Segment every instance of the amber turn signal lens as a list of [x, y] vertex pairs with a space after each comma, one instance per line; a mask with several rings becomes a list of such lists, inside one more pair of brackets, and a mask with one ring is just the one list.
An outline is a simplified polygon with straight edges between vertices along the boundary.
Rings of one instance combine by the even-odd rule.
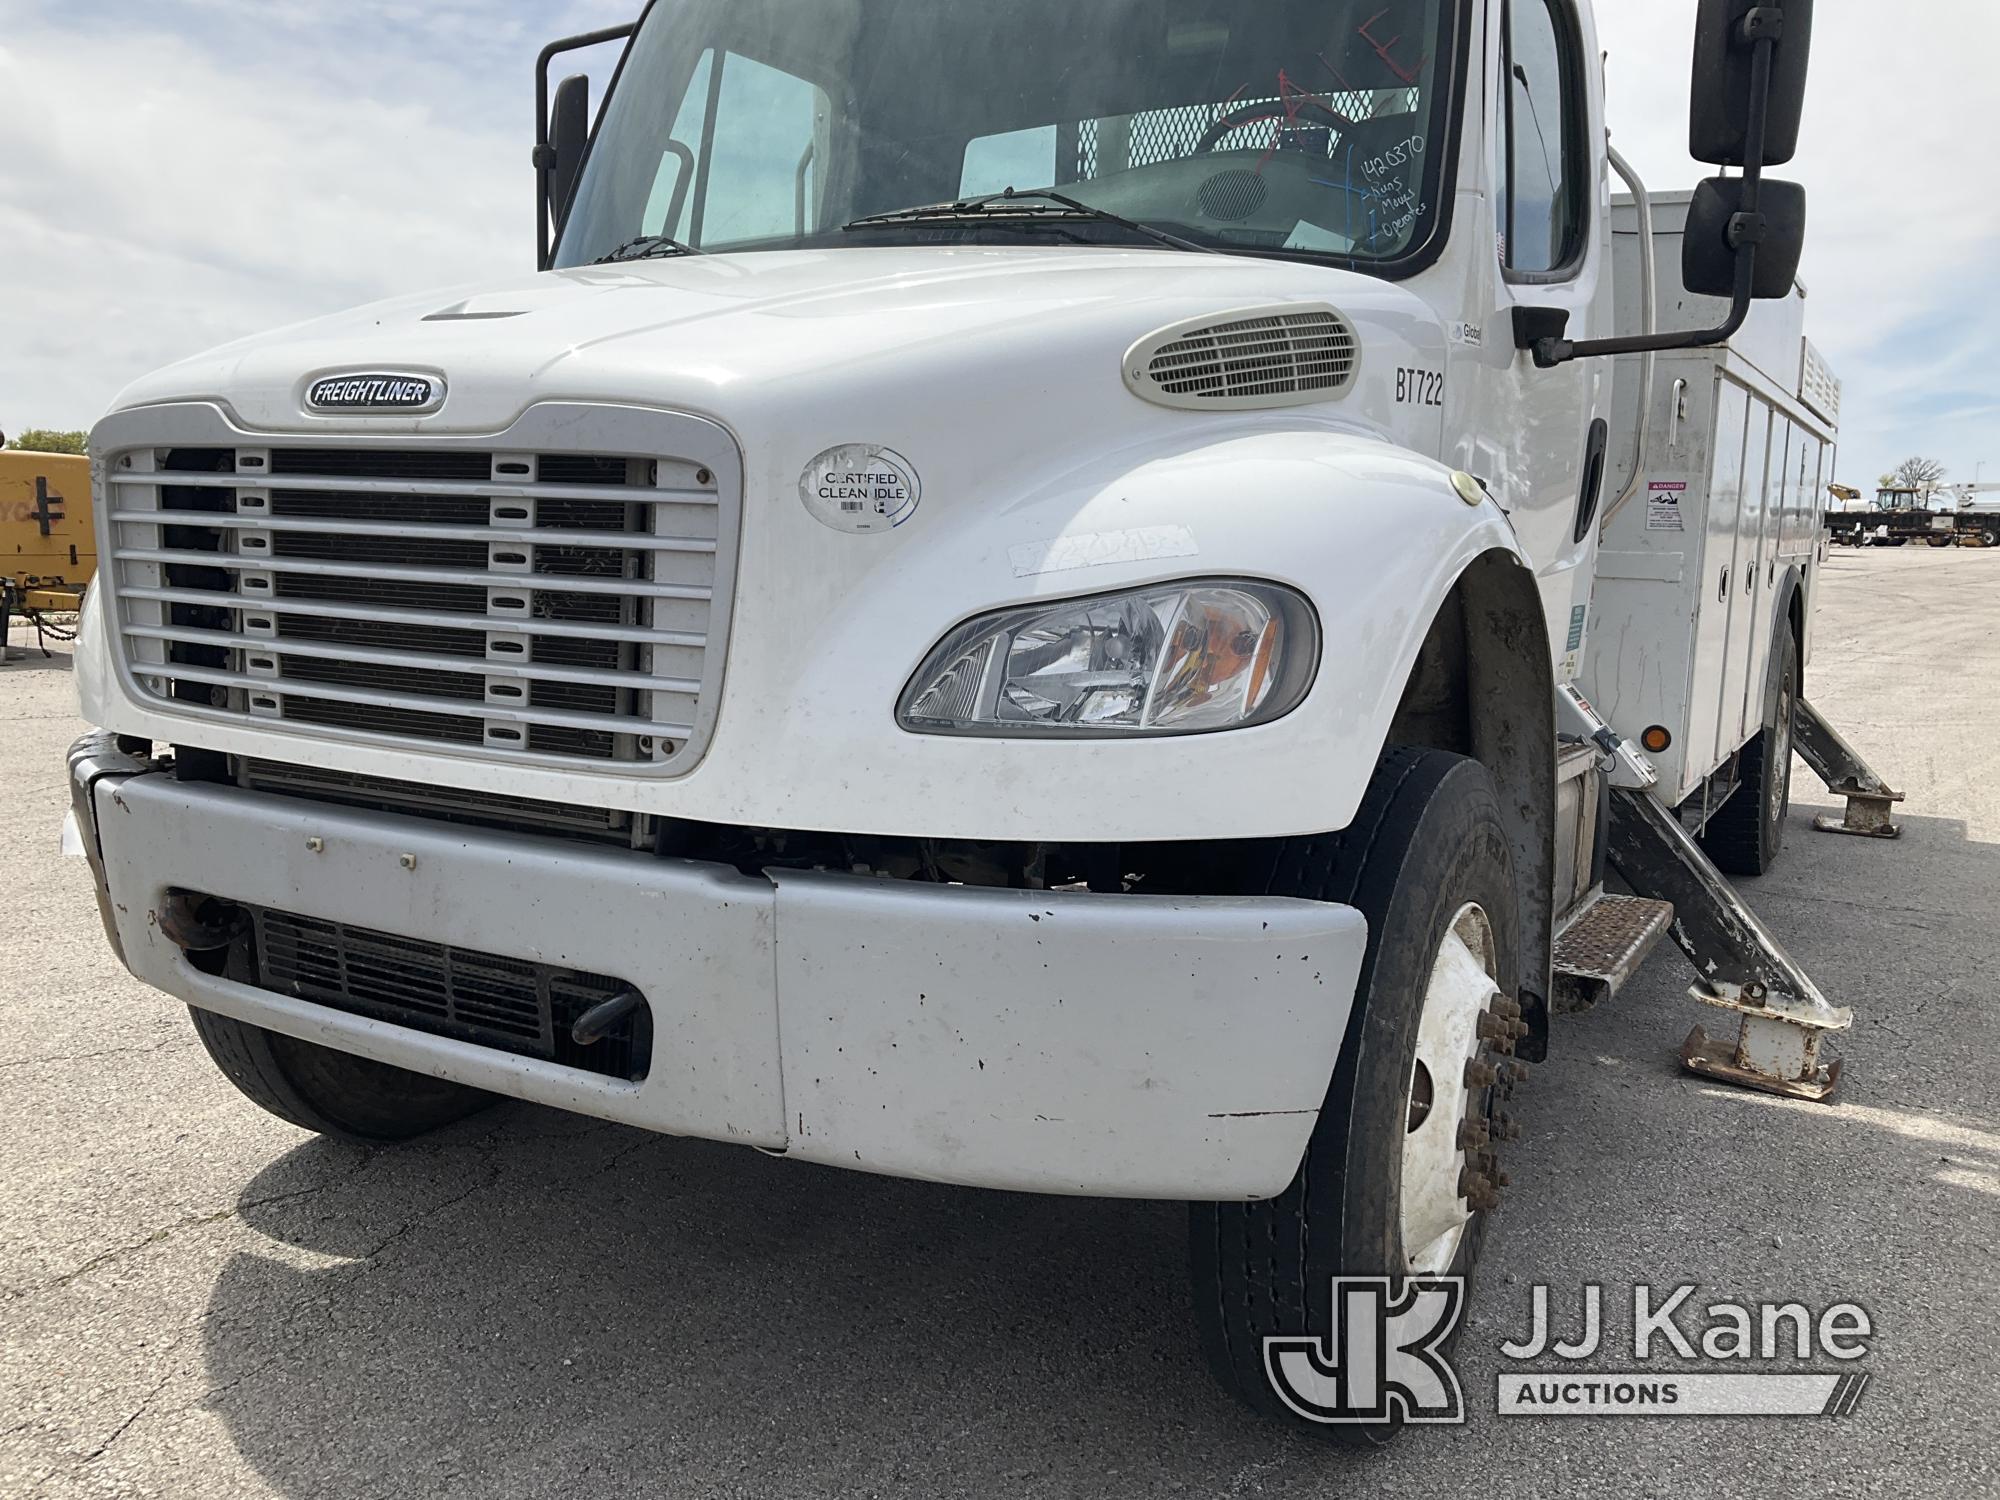
[[1648, 752], [1656, 754], [1665, 752], [1673, 743], [1672, 735], [1665, 727], [1656, 725], [1645, 730], [1642, 736], [1642, 745]]

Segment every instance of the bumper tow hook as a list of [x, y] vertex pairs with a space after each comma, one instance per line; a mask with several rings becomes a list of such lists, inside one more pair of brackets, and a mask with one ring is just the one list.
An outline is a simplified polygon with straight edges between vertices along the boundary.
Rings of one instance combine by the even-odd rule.
[[588, 1047], [600, 1041], [622, 1020], [636, 1010], [642, 1002], [642, 998], [637, 991], [626, 990], [593, 1006], [576, 1019], [571, 1028], [571, 1037], [577, 1046]]
[[171, 891], [159, 910], [158, 923], [161, 932], [179, 948], [188, 953], [210, 952], [228, 947], [249, 930], [250, 916], [240, 907], [216, 899], [187, 892]]

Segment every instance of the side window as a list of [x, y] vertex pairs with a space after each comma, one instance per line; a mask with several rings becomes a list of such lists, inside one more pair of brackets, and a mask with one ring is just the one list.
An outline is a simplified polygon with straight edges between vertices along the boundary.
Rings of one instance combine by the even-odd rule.
[[1501, 259], [1507, 270], [1526, 276], [1545, 276], [1567, 268], [1582, 252], [1590, 202], [1589, 156], [1585, 148], [1587, 105], [1576, 31], [1567, 13], [1568, 0], [1506, 0], [1502, 32], [1503, 89], [1501, 111]]
[[644, 217], [645, 232], [663, 234], [706, 248], [794, 234], [818, 227], [824, 163], [819, 159], [831, 108], [826, 93], [810, 82], [742, 54], [706, 52], [697, 64], [660, 163]]

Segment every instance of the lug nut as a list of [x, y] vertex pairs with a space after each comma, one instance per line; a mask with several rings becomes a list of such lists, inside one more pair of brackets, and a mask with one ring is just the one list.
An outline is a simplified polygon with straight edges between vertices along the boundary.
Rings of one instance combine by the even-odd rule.
[[1509, 1115], [1503, 1113], [1495, 1117], [1492, 1134], [1501, 1142], [1511, 1142], [1520, 1140], [1522, 1136], [1522, 1127]]
[[1491, 1013], [1483, 1013], [1477, 1018], [1476, 1033], [1479, 1038], [1486, 1040], [1499, 1040], [1513, 1036], [1513, 1022]]
[[1484, 1148], [1490, 1144], [1491, 1133], [1486, 1122], [1481, 1120], [1468, 1119], [1461, 1124], [1458, 1139], [1458, 1145], [1460, 1149], [1469, 1153]]
[[1468, 1169], [1461, 1174], [1459, 1186], [1459, 1196], [1463, 1197], [1474, 1211], [1488, 1212], [1498, 1207], [1499, 1197], [1491, 1182], [1484, 1176]]
[[1484, 1088], [1492, 1086], [1498, 1077], [1497, 1071], [1493, 1065], [1477, 1060], [1471, 1060], [1466, 1065], [1464, 1075], [1465, 1086], [1469, 1088]]
[[1512, 1183], [1511, 1175], [1503, 1170], [1495, 1172], [1492, 1179], [1496, 1187], [1502, 1189], [1510, 1187]]
[[1493, 1002], [1491, 1009], [1494, 1014], [1510, 1020], [1519, 1020], [1522, 1015], [1522, 1007], [1518, 1001], [1507, 997], [1500, 997]]
[[1517, 1063], [1510, 1063], [1505, 1066], [1505, 1072], [1509, 1082], [1516, 1083], [1525, 1082], [1528, 1077], [1528, 1071], [1524, 1065]]

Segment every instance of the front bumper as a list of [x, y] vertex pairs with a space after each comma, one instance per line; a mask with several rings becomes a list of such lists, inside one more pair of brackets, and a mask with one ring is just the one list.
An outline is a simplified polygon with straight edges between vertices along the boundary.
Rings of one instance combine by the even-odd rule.
[[[111, 941], [136, 977], [193, 1005], [355, 1054], [544, 1105], [664, 1132], [747, 1144], [826, 1164], [979, 1186], [1100, 1195], [1223, 1200], [1274, 1196], [1290, 1182], [1314, 1124], [1344, 1036], [1366, 940], [1365, 920], [1354, 909], [1286, 899], [1184, 898], [1008, 891], [784, 870], [749, 877], [735, 870], [180, 782], [123, 756], [100, 736], [71, 754], [76, 806]], [[172, 889], [191, 890], [435, 942], [617, 976], [650, 997], [655, 1033], [650, 1074], [634, 1084], [346, 1013], [199, 971], [159, 929], [157, 913]]]

